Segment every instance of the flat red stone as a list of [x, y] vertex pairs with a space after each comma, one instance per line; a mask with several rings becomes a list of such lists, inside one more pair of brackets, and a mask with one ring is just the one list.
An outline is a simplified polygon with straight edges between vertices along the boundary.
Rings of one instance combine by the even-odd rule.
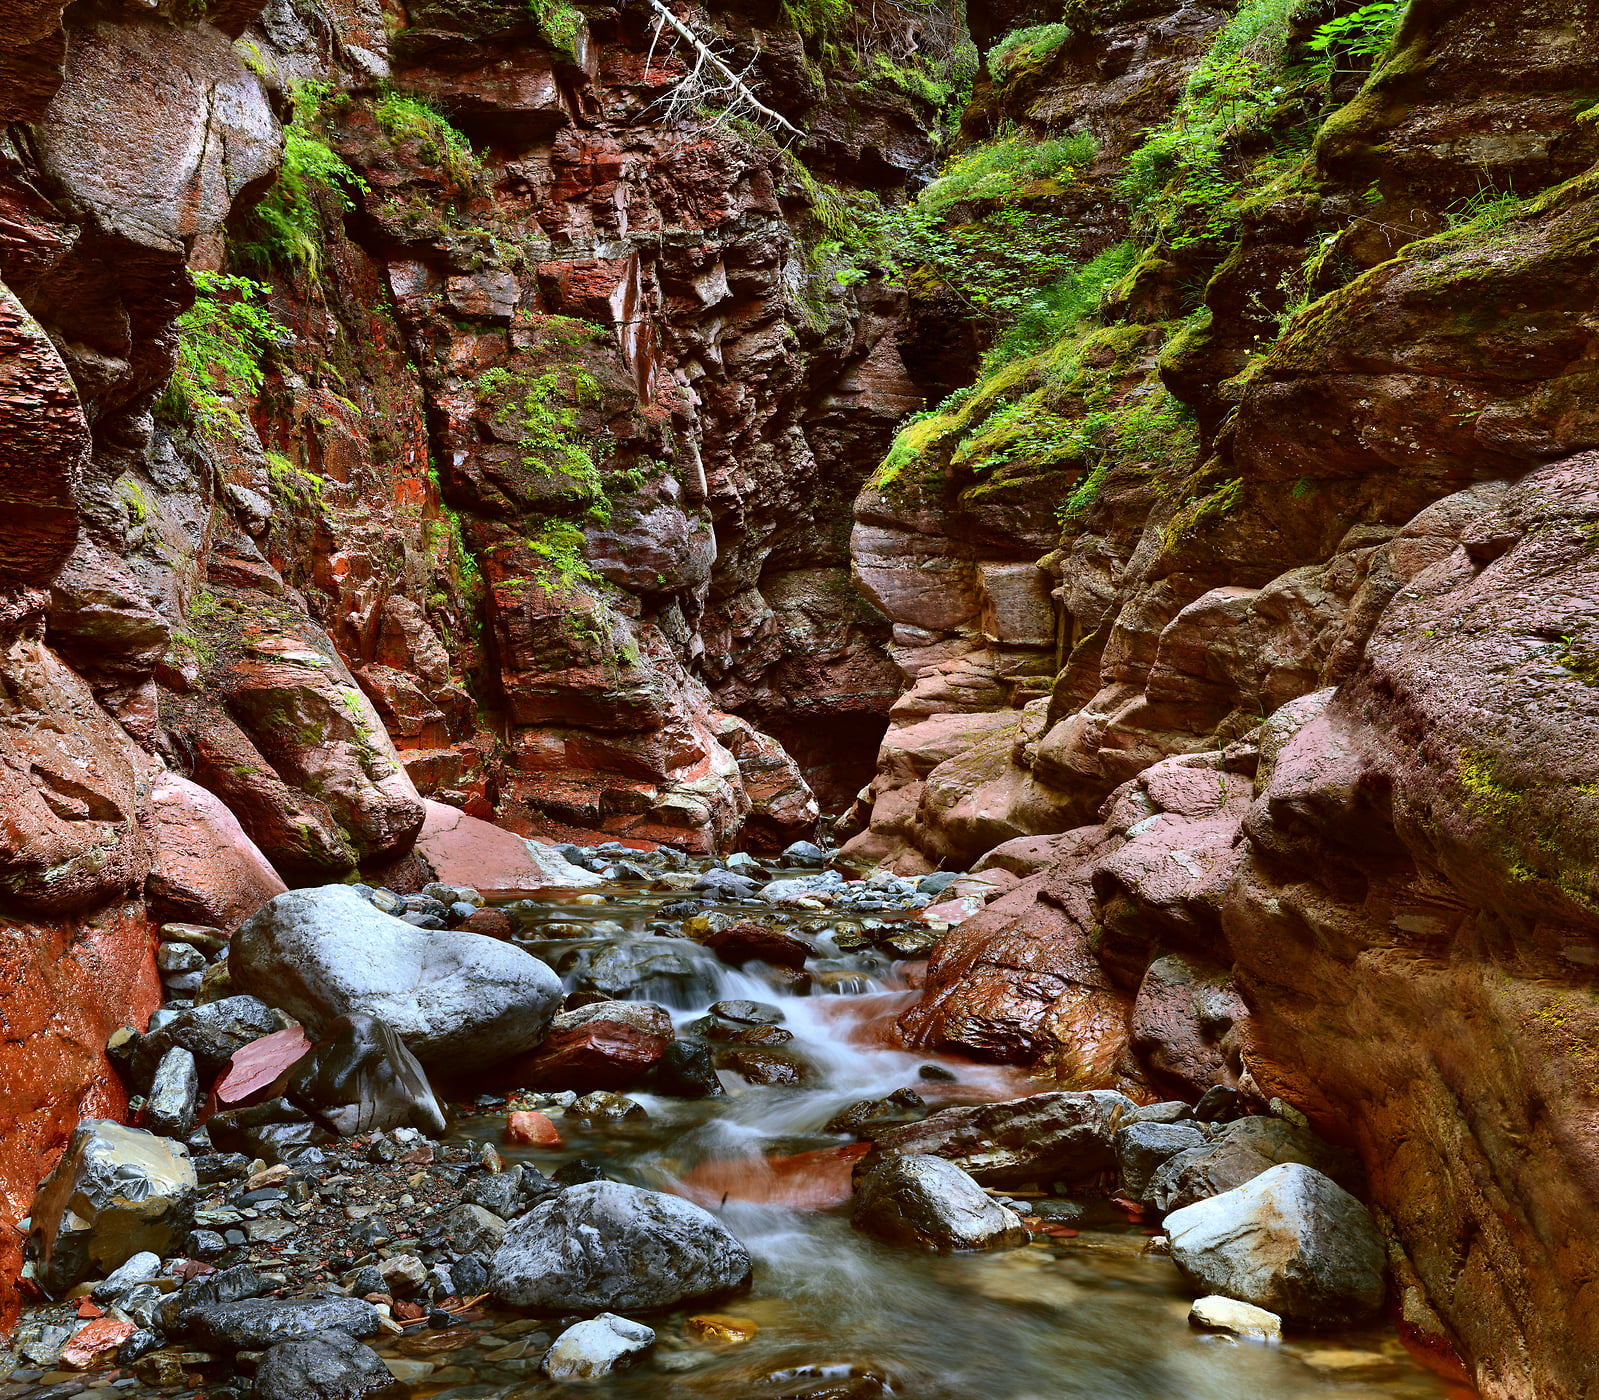
[[215, 1088], [217, 1102], [224, 1105], [237, 1104], [272, 1084], [311, 1050], [312, 1044], [302, 1028], [295, 1026], [260, 1038], [247, 1044], [234, 1053], [227, 1069]]

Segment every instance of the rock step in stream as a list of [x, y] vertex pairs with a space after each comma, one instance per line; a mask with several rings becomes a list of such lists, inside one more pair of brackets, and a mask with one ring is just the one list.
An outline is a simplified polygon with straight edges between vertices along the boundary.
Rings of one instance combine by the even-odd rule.
[[947, 879], [844, 881], [813, 846], [768, 869], [747, 855], [712, 863], [616, 847], [562, 850], [588, 878], [566, 894], [487, 910], [473, 889], [432, 886], [417, 895], [340, 885], [280, 894], [229, 941], [185, 925], [163, 930], [171, 999], [143, 1034], [124, 1029], [111, 1047], [140, 1102], [141, 1127], [86, 1121], [34, 1204], [30, 1272], [37, 1295], [12, 1340], [0, 1400], [57, 1400], [89, 1390], [186, 1400], [359, 1400], [367, 1396], [537, 1400], [581, 1393], [786, 1400], [1240, 1397], [1438, 1397], [1451, 1392], [1407, 1352], [1382, 1314], [1386, 1253], [1355, 1162], [1292, 1114], [1238, 1117], [1230, 1092], [1143, 1106], [1113, 1091], [1058, 1092], [999, 1067], [907, 1054], [875, 1029], [907, 1002], [902, 959], [925, 954], [942, 929], [921, 919]]

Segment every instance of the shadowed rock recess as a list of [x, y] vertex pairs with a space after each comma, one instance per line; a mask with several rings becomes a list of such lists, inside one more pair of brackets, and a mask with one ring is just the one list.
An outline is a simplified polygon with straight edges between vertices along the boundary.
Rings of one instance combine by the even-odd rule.
[[[0, 1319], [127, 1260], [189, 1251], [190, 1128], [265, 1159], [348, 1130], [442, 1128], [429, 1073], [550, 1091], [517, 1111], [527, 1141], [558, 1145], [554, 1096], [625, 1118], [639, 1082], [713, 1102], [729, 1084], [806, 1086], [816, 1071], [740, 986], [685, 1030], [645, 995], [686, 1007], [714, 964], [794, 993], [861, 990], [835, 952], [901, 961], [891, 1028], [903, 1049], [1031, 1071], [1033, 1096], [934, 1111], [909, 1087], [831, 1117], [861, 1144], [856, 1217], [890, 1249], [1020, 1245], [1029, 1188], [1100, 1190], [1174, 1224], [1173, 1257], [1214, 1314], [1322, 1327], [1388, 1308], [1405, 1341], [1493, 1400], [1599, 1394], [1599, 144], [1599, 9], [1580, 0], [1104, 0], [415, 0], [405, 7], [352, 0], [0, 0], [0, 1227]], [[532, 1171], [476, 1209], [478, 1294], [517, 1305], [653, 1307], [744, 1287], [751, 1253], [699, 1206], [577, 1173], [564, 1196]], [[261, 1317], [257, 1395], [394, 1393], [339, 1319], [273, 1331], [286, 1300], [238, 1261], [201, 1302]], [[680, 1258], [624, 1290], [541, 1282], [593, 1201], [682, 1232]], [[541, 892], [598, 905], [619, 880], [673, 893], [653, 939], [533, 955], [520, 946]], [[548, 1377], [601, 1375], [650, 1349], [657, 1331], [609, 1313], [544, 1363]], [[125, 1149], [174, 1182], [141, 1217], [108, 1184]], [[395, 1266], [349, 1300], [440, 1294]], [[153, 1297], [98, 1354], [165, 1327]], [[1234, 1257], [1274, 1230], [1277, 1256]]]

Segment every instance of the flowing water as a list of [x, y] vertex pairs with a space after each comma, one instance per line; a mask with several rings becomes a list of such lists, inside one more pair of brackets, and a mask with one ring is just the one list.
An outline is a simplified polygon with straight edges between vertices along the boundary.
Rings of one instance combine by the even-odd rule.
[[[1405, 1400], [1471, 1394], [1440, 1380], [1411, 1357], [1389, 1324], [1334, 1334], [1299, 1334], [1273, 1346], [1195, 1333], [1185, 1321], [1191, 1297], [1169, 1259], [1143, 1253], [1151, 1233], [1106, 1206], [1081, 1223], [1077, 1234], [999, 1253], [942, 1255], [882, 1245], [850, 1229], [847, 1206], [851, 1163], [863, 1151], [822, 1127], [842, 1106], [911, 1085], [933, 1106], [1012, 1097], [1044, 1088], [1011, 1070], [909, 1053], [890, 1044], [885, 1024], [914, 994], [896, 988], [892, 968], [873, 954], [823, 959], [816, 965], [833, 989], [797, 997], [765, 979], [724, 967], [694, 944], [659, 938], [661, 898], [620, 888], [602, 905], [519, 908], [523, 946], [558, 965], [672, 952], [680, 955], [633, 995], [667, 1005], [681, 1028], [721, 998], [749, 998], [778, 1008], [810, 1075], [804, 1088], [756, 1087], [723, 1070], [725, 1096], [695, 1102], [635, 1094], [649, 1118], [600, 1127], [550, 1111], [566, 1142], [560, 1150], [501, 1149], [547, 1173], [581, 1156], [616, 1178], [686, 1195], [713, 1210], [755, 1256], [754, 1288], [736, 1298], [648, 1317], [659, 1337], [656, 1351], [636, 1369], [581, 1387], [529, 1382], [531, 1367], [505, 1358], [519, 1349], [505, 1328], [417, 1393], [470, 1400], [521, 1387], [518, 1398], [572, 1393], [737, 1400], [824, 1393], [830, 1397], [889, 1395], [945, 1400]], [[708, 1310], [729, 1313], [757, 1324], [756, 1336], [741, 1345], [694, 1341], [686, 1319]], [[498, 1140], [504, 1108], [458, 1121], [460, 1140]], [[954, 1082], [923, 1081], [919, 1068], [934, 1061], [955, 1073]]]

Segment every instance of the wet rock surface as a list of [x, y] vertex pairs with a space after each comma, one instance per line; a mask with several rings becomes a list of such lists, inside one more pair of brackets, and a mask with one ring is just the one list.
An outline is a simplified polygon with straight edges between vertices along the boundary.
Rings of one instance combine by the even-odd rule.
[[897, 1156], [872, 1169], [858, 1182], [851, 1218], [856, 1228], [893, 1243], [917, 1245], [934, 1249], [997, 1249], [1024, 1245], [1030, 1238], [1018, 1215], [993, 1201], [969, 1175], [944, 1158], [924, 1155]]
[[425, 1062], [448, 1062], [463, 1067], [487, 1064], [538, 1044], [557, 1006], [560, 984], [547, 966], [520, 950], [482, 935], [417, 931], [395, 916], [385, 915], [347, 887], [330, 886], [278, 896], [235, 934], [229, 960], [231, 981], [243, 991], [259, 991], [308, 1025], [319, 1029], [354, 1011], [380, 1017]]
[[685, 1298], [727, 1291], [748, 1282], [752, 1262], [746, 1248], [707, 1212], [685, 1201], [613, 1182], [596, 1182], [572, 1187], [518, 1219], [491, 1261], [491, 1288], [500, 1300], [525, 1306], [574, 1310], [663, 1307]]

